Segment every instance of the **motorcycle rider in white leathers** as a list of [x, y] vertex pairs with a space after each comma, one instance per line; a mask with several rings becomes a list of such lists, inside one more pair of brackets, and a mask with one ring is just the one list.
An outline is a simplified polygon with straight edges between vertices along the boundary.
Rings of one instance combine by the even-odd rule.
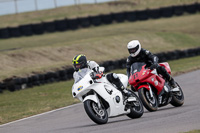
[[[72, 61], [73, 67], [75, 71], [73, 75], [74, 81], [74, 83], [76, 83], [81, 79], [91, 70], [93, 70], [95, 72], [94, 77], [97, 78], [101, 78], [103, 74], [104, 73], [99, 72], [99, 65], [94, 61], [87, 61], [86, 56], [82, 54], [79, 54], [74, 57]], [[113, 83], [117, 88], [119, 90], [126, 96], [130, 96], [130, 95], [129, 91], [125, 90], [127, 89], [125, 88], [117, 75], [118, 74], [112, 73], [110, 73], [106, 75], [107, 78], [109, 82]]]

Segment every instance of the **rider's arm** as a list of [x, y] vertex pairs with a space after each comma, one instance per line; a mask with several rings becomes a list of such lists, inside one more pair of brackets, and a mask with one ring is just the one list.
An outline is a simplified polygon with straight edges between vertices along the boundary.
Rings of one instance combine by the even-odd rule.
[[130, 68], [132, 63], [131, 62], [128, 56], [126, 63], [127, 73], [128, 79], [130, 76]]
[[158, 58], [157, 56], [153, 54], [149, 51], [144, 49], [144, 53], [145, 53], [148, 59], [149, 60], [153, 63], [151, 64], [157, 64], [159, 59]]
[[90, 61], [86, 62], [88, 63], [89, 70], [90, 69], [97, 73], [99, 72], [99, 65], [94, 61]]

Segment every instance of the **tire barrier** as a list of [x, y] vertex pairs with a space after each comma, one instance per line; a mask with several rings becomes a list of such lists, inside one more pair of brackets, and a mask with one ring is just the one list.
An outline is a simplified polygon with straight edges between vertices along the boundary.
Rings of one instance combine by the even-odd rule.
[[35, 24], [31, 24], [23, 25], [16, 27], [8, 28], [10, 27], [0, 29], [0, 39], [7, 39], [13, 37], [29, 36], [31, 35], [38, 34], [42, 34], [50, 32], [62, 31], [71, 30], [75, 30], [79, 28], [84, 28], [88, 27], [92, 25], [94, 26], [98, 26], [102, 24], [110, 24], [114, 22], [118, 22], [118, 23], [126, 21], [134, 22], [135, 21], [142, 21], [150, 19], [157, 19], [163, 17], [171, 17], [174, 15], [179, 16], [184, 14], [185, 13], [193, 14], [200, 10], [200, 3], [192, 3], [194, 4], [184, 5], [176, 5], [168, 7], [163, 7], [155, 9], [148, 9], [137, 11], [130, 11], [115, 13], [105, 14], [94, 16], [83, 17], [79, 18], [69, 19], [55, 20], [51, 22], [43, 22]]
[[44, 28], [43, 23], [35, 23], [37, 24], [33, 24], [31, 25], [33, 33], [36, 34], [43, 34], [44, 32]]
[[18, 28], [20, 28], [21, 35], [28, 36], [34, 35], [33, 34], [33, 33], [32, 29], [31, 24], [29, 25], [22, 25]]
[[121, 23], [119, 22], [124, 22], [126, 20], [125, 16], [125, 12], [120, 12], [122, 13], [114, 13], [112, 14], [114, 21], [118, 22]]
[[21, 35], [21, 33], [19, 27], [14, 27], [12, 28], [8, 28], [10, 37], [20, 37]]
[[85, 17], [77, 19], [79, 20], [79, 25], [84, 28], [89, 27], [91, 24], [90, 19], [88, 17]]
[[2, 28], [4, 29], [0, 29], [0, 38], [10, 38], [10, 36], [8, 28]]
[[127, 20], [131, 22], [136, 21], [137, 20], [136, 13], [135, 11], [129, 11], [131, 12], [126, 12], [125, 16], [126, 14], [126, 20]]
[[67, 21], [69, 29], [74, 30], [78, 29], [79, 25], [79, 19], [70, 19]]
[[100, 16], [103, 24], [111, 24], [113, 22], [113, 18], [112, 14], [104, 14], [106, 15], [102, 15]]
[[144, 11], [136, 11], [136, 15], [138, 20], [145, 20], [149, 19], [149, 16], [147, 10], [142, 10]]
[[55, 20], [54, 24], [55, 22], [55, 30], [58, 31], [64, 31], [68, 29], [67, 20], [68, 19], [65, 19], [61, 20]]
[[160, 12], [162, 17], [172, 17], [174, 13], [173, 7], [163, 7], [165, 8], [160, 8]]
[[149, 18], [156, 19], [157, 19], [161, 17], [160, 10], [158, 9], [150, 9], [152, 10], [147, 10], [147, 15], [148, 13]]
[[45, 22], [43, 23], [44, 27], [44, 31], [49, 32], [55, 32], [56, 31], [56, 27], [55, 22]]
[[185, 6], [183, 5], [181, 6], [176, 6], [172, 7], [174, 8], [174, 14], [178, 16], [182, 15], [183, 14], [185, 10]]
[[198, 8], [198, 7], [197, 3], [196, 3], [189, 5], [185, 6], [186, 12], [191, 13], [192, 14], [197, 12]]
[[90, 21], [93, 26], [98, 26], [102, 24], [102, 21], [100, 16], [91, 16], [93, 17], [89, 17]]
[[[3, 82], [0, 82], [0, 93], [7, 89], [8, 90], [12, 92], [18, 90], [34, 87], [32, 86], [39, 86], [44, 84], [56, 82], [69, 80], [73, 78], [73, 75], [74, 69], [70, 67], [69, 69], [69, 67], [67, 68], [53, 72], [49, 72], [42, 74], [38, 74], [32, 75], [28, 77], [24, 77], [22, 78], [18, 77], [5, 79]], [[167, 52], [165, 52], [154, 54], [158, 56], [159, 60], [159, 62], [163, 62], [166, 61], [179, 59], [188, 57], [199, 56], [200, 54], [200, 47], [196, 48], [195, 48], [184, 50], [178, 50]], [[105, 72], [108, 72], [115, 69], [121, 69], [126, 68], [126, 59], [118, 59], [120, 60], [110, 61], [106, 61], [99, 65], [105, 67]]]

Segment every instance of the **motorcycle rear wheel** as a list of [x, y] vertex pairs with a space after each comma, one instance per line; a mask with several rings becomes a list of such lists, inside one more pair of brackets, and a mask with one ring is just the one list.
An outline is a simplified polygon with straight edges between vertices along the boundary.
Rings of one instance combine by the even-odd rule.
[[155, 94], [154, 93], [155, 92], [152, 92], [153, 94], [153, 98], [150, 97], [150, 93], [148, 89], [144, 88], [142, 88], [138, 90], [138, 94], [144, 106], [147, 110], [151, 112], [156, 111], [157, 111], [158, 107], [158, 102]]
[[95, 101], [90, 100], [86, 100], [84, 103], [84, 107], [87, 114], [90, 118], [92, 120], [96, 123], [99, 124], [106, 124], [108, 120], [108, 115], [106, 109], [102, 108], [100, 109], [97, 104], [98, 103], [93, 102]]
[[127, 115], [128, 117], [134, 119], [135, 118], [139, 118], [143, 115], [144, 111], [142, 102], [139, 98], [135, 93], [131, 91], [132, 94], [131, 95], [136, 98], [137, 101], [133, 103], [133, 107], [132, 105], [130, 109], [132, 111], [128, 114]]
[[184, 103], [184, 95], [182, 90], [178, 83], [175, 83], [178, 85], [180, 92], [178, 92], [172, 93], [173, 97], [172, 95], [172, 99], [170, 103], [172, 103], [170, 104], [176, 107], [182, 106]]

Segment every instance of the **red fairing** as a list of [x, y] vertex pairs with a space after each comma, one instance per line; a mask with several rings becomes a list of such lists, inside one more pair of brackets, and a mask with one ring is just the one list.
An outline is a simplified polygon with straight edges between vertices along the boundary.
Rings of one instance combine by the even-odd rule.
[[168, 63], [166, 62], [162, 62], [164, 63], [159, 63], [160, 66], [164, 66], [167, 72], [171, 75], [171, 69]]
[[[146, 88], [149, 90], [149, 84], [153, 87], [155, 87], [157, 91], [157, 94], [159, 94], [162, 90], [164, 86], [165, 80], [161, 77], [154, 73], [153, 74], [153, 70], [147, 69], [145, 69], [145, 64], [140, 71], [141, 72], [136, 72], [130, 76], [129, 80], [129, 84], [133, 86], [134, 86], [135, 89], [138, 90], [141, 88], [145, 87]], [[169, 63], [165, 64], [167, 63], [164, 64], [165, 66]], [[170, 70], [170, 69], [171, 68], [167, 69]]]

